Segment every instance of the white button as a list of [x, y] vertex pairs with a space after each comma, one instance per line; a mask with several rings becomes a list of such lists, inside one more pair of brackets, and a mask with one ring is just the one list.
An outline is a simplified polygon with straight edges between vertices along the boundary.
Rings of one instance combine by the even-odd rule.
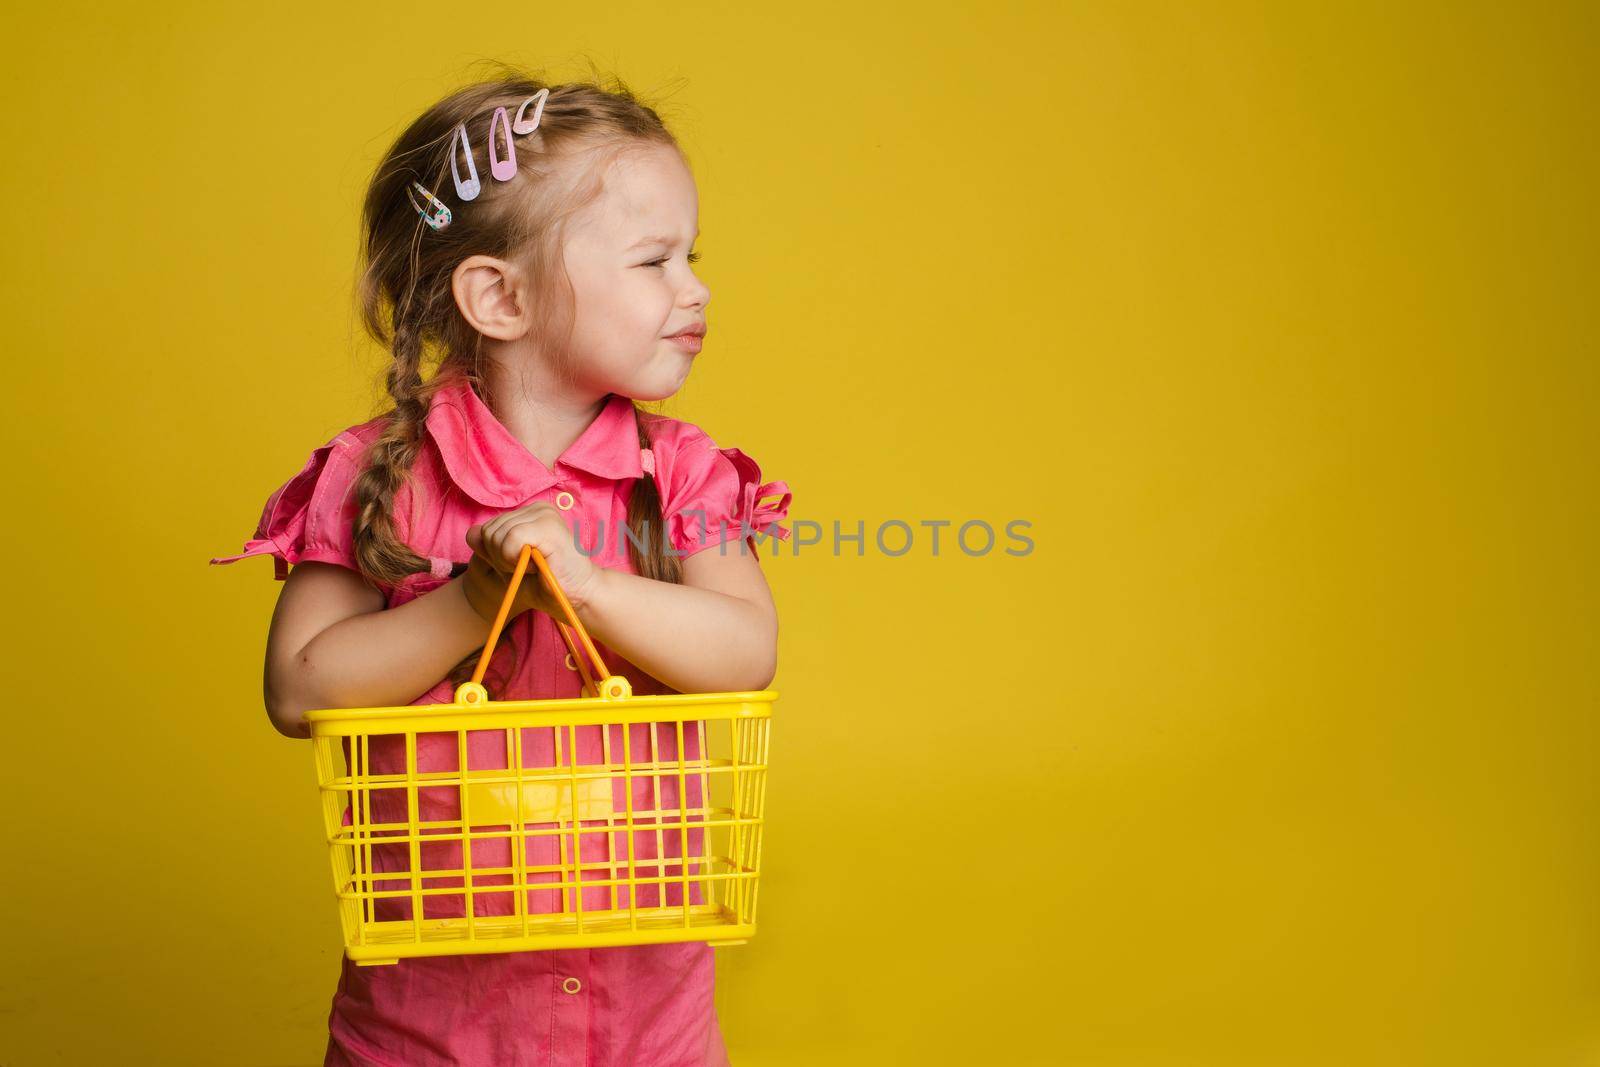
[[563, 491], [557, 495], [555, 502], [557, 507], [561, 510], [570, 510], [574, 503], [574, 496], [569, 492]]
[[577, 667], [575, 662], [571, 653], [570, 652], [566, 654], [565, 661], [565, 666], [572, 671], [576, 671]]
[[577, 994], [582, 988], [580, 980], [575, 977], [568, 977], [563, 981], [562, 986], [563, 990], [570, 994]]

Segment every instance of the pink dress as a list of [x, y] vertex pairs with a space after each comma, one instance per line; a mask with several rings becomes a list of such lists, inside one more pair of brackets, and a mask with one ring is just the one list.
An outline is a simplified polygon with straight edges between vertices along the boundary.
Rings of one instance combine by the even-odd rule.
[[[401, 959], [398, 964], [361, 967], [341, 956], [342, 973], [331, 1006], [325, 1066], [409, 1067], [549, 1065], [553, 1067], [696, 1067], [727, 1062], [713, 1006], [713, 950], [702, 942]], [[629, 492], [647, 463], [653, 463], [668, 539], [684, 555], [723, 545], [737, 552], [740, 533], [788, 537], [781, 525], [791, 497], [784, 482], [762, 483], [758, 464], [735, 448], [719, 448], [701, 429], [680, 420], [640, 413], [653, 447], [642, 455], [630, 400], [615, 395], [550, 470], [504, 427], [468, 384], [459, 380], [435, 393], [409, 485], [395, 494], [396, 533], [432, 566], [382, 591], [390, 609], [443, 585], [468, 562], [467, 527], [540, 499], [565, 511], [597, 565], [632, 572], [623, 538]], [[287, 578], [290, 565], [312, 560], [356, 568], [352, 547], [353, 489], [367, 446], [382, 432], [385, 416], [344, 430], [312, 453], [303, 470], [269, 497], [254, 537], [240, 554], [211, 560], [215, 564], [271, 553], [277, 580]], [[578, 697], [583, 683], [551, 618], [531, 610], [513, 619], [484, 680], [493, 699]], [[454, 734], [418, 736], [419, 769], [456, 768], [459, 757]], [[629, 678], [635, 694], [674, 692], [597, 641], [608, 668]], [[503, 733], [469, 734], [468, 766], [505, 766]], [[423, 848], [423, 868], [462, 868], [460, 845]], [[421, 819], [460, 817], [457, 790], [424, 803]], [[427, 918], [463, 915], [461, 895], [424, 897]], [[475, 915], [509, 913], [511, 893], [475, 895]], [[640, 888], [640, 905], [681, 904], [681, 888], [669, 884], [662, 900], [655, 887]], [[411, 703], [444, 703], [453, 699], [452, 683], [446, 678]], [[379, 918], [410, 918], [410, 899], [386, 898]], [[509, 860], [474, 844], [472, 866], [506, 866]], [[555, 891], [529, 893], [529, 908], [549, 911], [560, 907]], [[598, 726], [578, 746], [584, 763], [601, 752]], [[406, 858], [374, 852], [377, 870], [404, 870]], [[401, 757], [374, 745], [373, 769], [382, 773]], [[585, 909], [605, 907], [607, 889], [585, 889]], [[658, 729], [664, 757], [676, 755], [673, 731]], [[677, 854], [669, 843], [659, 856], [668, 875]], [[655, 835], [638, 833], [635, 840], [646, 849]], [[685, 733], [685, 756], [695, 755], [691, 736]], [[663, 796], [662, 807], [677, 807], [677, 796]]]

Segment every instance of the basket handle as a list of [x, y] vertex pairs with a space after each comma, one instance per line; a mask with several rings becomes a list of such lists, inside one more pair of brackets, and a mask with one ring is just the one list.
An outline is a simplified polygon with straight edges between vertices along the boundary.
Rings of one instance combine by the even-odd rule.
[[[544, 556], [534, 546], [525, 544], [509, 581], [500, 607], [471, 680], [471, 685], [480, 688], [493, 650], [510, 615], [511, 607], [530, 560], [534, 563], [571, 626], [557, 618], [557, 626], [584, 680], [584, 689], [592, 696], [625, 697], [629, 686], [614, 684], [625, 680], [611, 674], [566, 596], [555, 579]], [[574, 630], [583, 650], [573, 640]], [[590, 662], [594, 667], [594, 673], [589, 668]]]

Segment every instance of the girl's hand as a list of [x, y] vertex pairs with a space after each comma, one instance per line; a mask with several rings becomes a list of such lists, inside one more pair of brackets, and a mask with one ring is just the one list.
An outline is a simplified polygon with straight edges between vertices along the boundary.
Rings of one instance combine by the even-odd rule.
[[[464, 590], [471, 605], [488, 622], [494, 621], [524, 545], [531, 545], [544, 556], [550, 570], [576, 612], [580, 609], [599, 569], [578, 549], [562, 512], [547, 502], [536, 502], [469, 528], [465, 538], [474, 553], [465, 576]], [[535, 563], [530, 560], [519, 586], [511, 611], [512, 616], [530, 609], [538, 609], [561, 621], [567, 621]]]

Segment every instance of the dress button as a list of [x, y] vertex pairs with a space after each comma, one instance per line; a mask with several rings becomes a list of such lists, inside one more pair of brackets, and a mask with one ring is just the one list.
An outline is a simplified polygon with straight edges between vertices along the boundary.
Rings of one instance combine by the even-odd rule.
[[582, 986], [580, 980], [575, 977], [568, 977], [563, 981], [562, 986], [563, 990], [569, 994], [576, 994], [581, 990]]
[[563, 491], [557, 495], [555, 502], [558, 508], [563, 511], [571, 509], [574, 503], [574, 496], [569, 492]]
[[571, 653], [570, 652], [566, 654], [565, 661], [565, 665], [568, 670], [575, 671], [578, 669]]

